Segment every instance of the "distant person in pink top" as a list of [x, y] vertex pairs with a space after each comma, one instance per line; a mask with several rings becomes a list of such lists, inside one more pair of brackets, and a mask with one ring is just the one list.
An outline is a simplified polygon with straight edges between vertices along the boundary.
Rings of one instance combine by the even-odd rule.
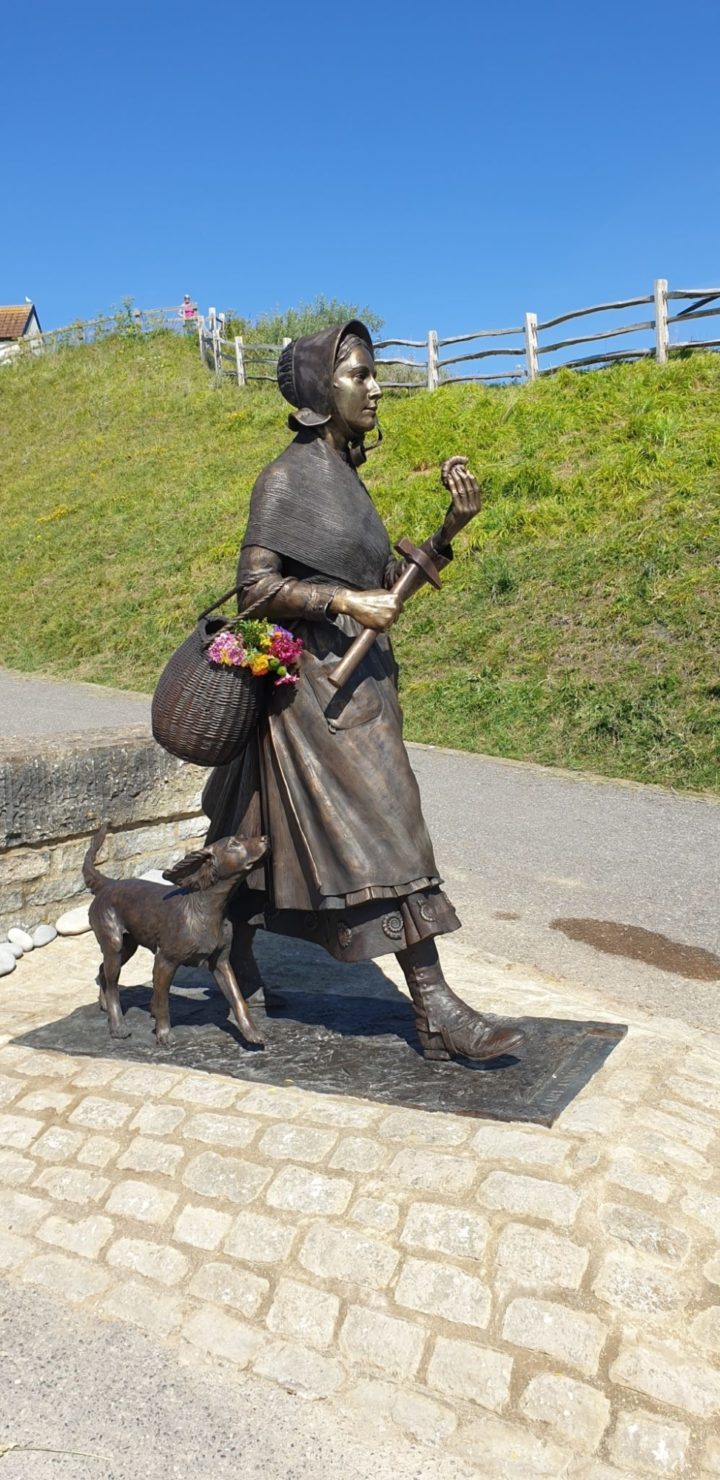
[[197, 316], [197, 305], [193, 303], [188, 294], [185, 294], [180, 309], [180, 315], [182, 320], [185, 325], [193, 325]]

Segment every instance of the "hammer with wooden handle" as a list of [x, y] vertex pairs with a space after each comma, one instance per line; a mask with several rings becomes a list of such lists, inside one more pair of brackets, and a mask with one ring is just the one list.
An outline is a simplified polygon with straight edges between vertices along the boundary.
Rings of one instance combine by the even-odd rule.
[[[441, 583], [435, 564], [425, 551], [417, 547], [407, 538], [402, 538], [395, 547], [408, 563], [406, 568], [392, 589], [393, 593], [401, 598], [403, 603], [426, 582], [440, 589]], [[339, 690], [349, 679], [371, 648], [379, 633], [373, 629], [367, 628], [356, 637], [332, 672], [328, 674], [329, 682]]]

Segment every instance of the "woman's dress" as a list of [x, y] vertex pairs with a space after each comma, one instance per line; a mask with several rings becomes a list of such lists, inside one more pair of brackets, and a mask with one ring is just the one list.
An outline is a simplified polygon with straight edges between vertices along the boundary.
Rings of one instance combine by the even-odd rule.
[[[214, 771], [202, 802], [211, 822], [207, 841], [232, 833], [270, 836], [271, 856], [234, 896], [230, 916], [320, 943], [340, 960], [354, 961], [401, 950], [424, 938], [457, 929], [460, 923], [442, 888], [416, 782], [402, 738], [403, 720], [397, 692], [397, 669], [388, 637], [381, 633], [351, 680], [337, 692], [328, 675], [361, 628], [348, 616], [329, 617], [327, 608], [338, 586], [391, 588], [403, 566], [392, 559], [386, 532], [356, 471], [320, 437], [301, 435], [257, 481], [237, 581], [243, 587], [242, 607], [289, 627], [304, 643], [297, 686], [268, 687], [268, 711], [242, 757]], [[426, 544], [440, 567], [450, 556]]]

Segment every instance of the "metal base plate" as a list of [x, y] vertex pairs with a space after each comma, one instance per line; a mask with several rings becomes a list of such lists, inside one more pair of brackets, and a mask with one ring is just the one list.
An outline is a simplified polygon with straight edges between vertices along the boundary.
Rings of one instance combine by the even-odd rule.
[[520, 1019], [527, 1034], [521, 1057], [508, 1056], [486, 1064], [424, 1062], [414, 1033], [412, 1006], [372, 964], [340, 969], [322, 953], [318, 986], [307, 988], [307, 954], [303, 948], [305, 971], [287, 971], [271, 984], [284, 995], [286, 1006], [268, 1018], [259, 995], [250, 1000], [251, 1015], [265, 1038], [265, 1050], [248, 1050], [228, 1017], [227, 1004], [204, 971], [179, 970], [170, 998], [175, 1047], [167, 1053], [157, 1047], [149, 1014], [149, 987], [128, 987], [121, 994], [132, 1038], [111, 1040], [106, 1019], [94, 1002], [75, 1010], [69, 1017], [34, 1031], [15, 1041], [39, 1049], [204, 1070], [252, 1082], [364, 1098], [389, 1104], [504, 1121], [526, 1121], [549, 1126], [589, 1080], [628, 1030], [621, 1024], [542, 1018]]

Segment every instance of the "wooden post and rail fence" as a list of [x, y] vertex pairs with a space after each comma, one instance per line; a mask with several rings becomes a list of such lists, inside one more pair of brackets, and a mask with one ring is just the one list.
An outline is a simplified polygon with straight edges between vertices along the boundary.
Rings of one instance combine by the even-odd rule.
[[[522, 323], [510, 327], [490, 328], [443, 338], [432, 328], [423, 339], [379, 338], [375, 343], [376, 360], [385, 389], [431, 390], [453, 383], [533, 381], [563, 368], [583, 370], [649, 358], [664, 365], [672, 353], [720, 348], [720, 337], [689, 339], [682, 337], [687, 323], [720, 316], [720, 288], [669, 289], [666, 279], [656, 279], [650, 294], [575, 309], [541, 321], [534, 312], [525, 312]], [[161, 329], [197, 334], [200, 356], [219, 378], [230, 377], [241, 387], [253, 382], [275, 382], [278, 356], [287, 340], [275, 345], [228, 335], [225, 315], [210, 307], [207, 315], [186, 316], [183, 306], [144, 310], [127, 305], [119, 313], [75, 324], [2, 347], [0, 360], [73, 344], [87, 343], [114, 333], [146, 333]], [[614, 316], [607, 327], [588, 326], [588, 332], [557, 338], [551, 332], [572, 322], [606, 315]], [[621, 317], [634, 309], [647, 309], [647, 317], [628, 323]], [[607, 341], [634, 336], [634, 342], [609, 349]], [[576, 354], [580, 347], [595, 347], [588, 353]]]

